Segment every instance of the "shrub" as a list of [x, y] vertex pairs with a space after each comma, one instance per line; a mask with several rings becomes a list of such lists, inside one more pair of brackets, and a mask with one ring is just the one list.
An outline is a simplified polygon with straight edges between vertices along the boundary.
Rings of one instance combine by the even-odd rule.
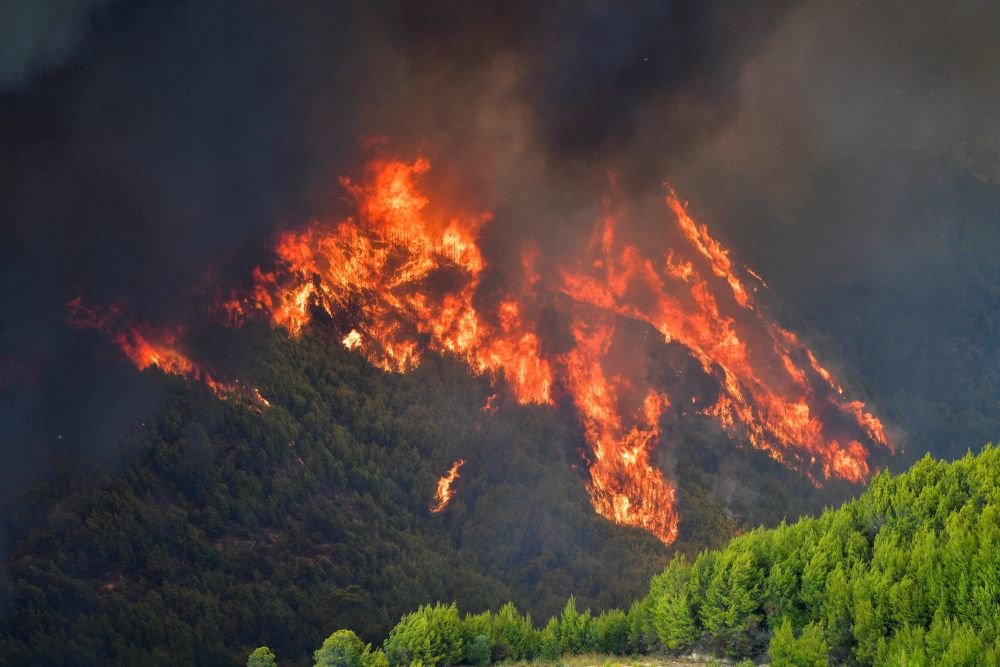
[[[521, 616], [512, 602], [508, 602], [498, 612], [493, 620], [493, 635], [498, 647], [504, 646], [509, 647], [510, 656], [517, 660], [524, 660], [533, 658], [538, 650], [538, 638], [529, 616]], [[508, 656], [498, 656], [499, 660]]]
[[611, 610], [604, 612], [594, 619], [592, 623], [597, 642], [597, 650], [606, 653], [622, 655], [627, 649], [629, 634], [629, 624], [625, 613], [619, 610]]
[[489, 639], [484, 635], [478, 635], [465, 644], [465, 659], [467, 663], [476, 667], [484, 667], [490, 663], [491, 655], [491, 649]]
[[800, 636], [796, 638], [794, 634], [790, 620], [786, 617], [774, 634], [769, 647], [769, 653], [774, 667], [825, 667], [829, 665], [828, 650], [822, 627], [818, 624], [812, 623], [804, 627]]
[[493, 617], [490, 611], [485, 611], [479, 614], [466, 614], [461, 623], [463, 642], [467, 644], [480, 635], [486, 636], [490, 643], [491, 649], [495, 639], [493, 635], [494, 629], [494, 624]]
[[560, 638], [559, 621], [555, 618], [551, 618], [541, 634], [540, 657], [545, 660], [552, 661], [558, 660], [562, 655], [564, 648]]
[[270, 648], [263, 646], [255, 649], [249, 656], [247, 662], [247, 667], [276, 667], [276, 656]]
[[362, 667], [389, 667], [389, 663], [386, 655], [383, 650], [377, 649], [371, 652], [370, 647], [366, 647], [366, 650], [362, 657]]
[[596, 641], [591, 624], [592, 620], [589, 610], [582, 613], [578, 612], [576, 608], [575, 598], [571, 596], [567, 602], [559, 619], [559, 634], [563, 650], [572, 654], [579, 654], [596, 649]]
[[464, 658], [464, 651], [461, 624], [455, 603], [444, 605], [440, 604], [422, 606], [415, 612], [405, 615], [391, 632], [385, 643], [385, 652], [391, 666], [408, 665], [417, 661], [431, 667], [456, 665]]
[[314, 654], [314, 662], [317, 667], [364, 667], [362, 660], [369, 647], [352, 631], [347, 629], [341, 629], [331, 634]]

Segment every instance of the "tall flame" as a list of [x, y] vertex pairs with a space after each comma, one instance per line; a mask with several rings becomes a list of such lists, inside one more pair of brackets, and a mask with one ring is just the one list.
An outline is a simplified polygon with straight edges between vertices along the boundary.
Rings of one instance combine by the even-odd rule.
[[[669, 187], [665, 199], [667, 223], [654, 239], [642, 238], [609, 201], [584, 253], [569, 260], [543, 262], [540, 250], [527, 242], [521, 252], [521, 276], [509, 277], [507, 292], [483, 288], [487, 263], [478, 239], [491, 214], [444, 213], [416, 184], [431, 168], [426, 158], [408, 162], [390, 159], [372, 160], [359, 183], [345, 177], [340, 182], [354, 203], [355, 214], [340, 221], [315, 221], [277, 237], [274, 267], [254, 269], [252, 287], [219, 305], [237, 326], [248, 316], [265, 316], [297, 337], [316, 312], [326, 312], [345, 328], [342, 344], [386, 371], [405, 373], [419, 365], [426, 351], [455, 355], [476, 372], [504, 380], [520, 404], [551, 404], [566, 398], [575, 406], [588, 444], [589, 492], [595, 511], [614, 522], [644, 528], [668, 544], [677, 537], [676, 489], [659, 456], [661, 425], [697, 405], [702, 416], [716, 421], [726, 432], [818, 483], [833, 477], [860, 483], [870, 475], [872, 447], [891, 449], [882, 424], [860, 401], [843, 399], [843, 389], [797, 336], [765, 317], [753, 295], [767, 284], [755, 273], [734, 263], [725, 247], [693, 219]], [[78, 325], [106, 329], [140, 369], [155, 363], [164, 370], [203, 379], [216, 389], [220, 385], [175, 348], [176, 333], [107, 323], [98, 315], [71, 303]], [[650, 349], [682, 349], [713, 388], [672, 404], [665, 381], [656, 380]], [[438, 483], [434, 511], [444, 508], [462, 463], [460, 459]], [[552, 322], [541, 313], [557, 313], [559, 333], [551, 334]], [[494, 395], [483, 410], [496, 411]]]
[[438, 513], [445, 509], [453, 496], [452, 484], [459, 476], [459, 469], [465, 464], [465, 460], [459, 459], [454, 462], [448, 472], [438, 480], [436, 490], [435, 497], [430, 509], [431, 513]]
[[[254, 288], [224, 306], [231, 314], [261, 311], [296, 336], [317, 310], [350, 314], [352, 327], [342, 342], [387, 371], [406, 372], [419, 364], [424, 350], [455, 354], [478, 372], [505, 378], [519, 403], [553, 404], [557, 396], [568, 396], [577, 409], [591, 451], [589, 492], [596, 511], [615, 522], [642, 527], [669, 544], [677, 536], [676, 488], [653, 459], [660, 440], [660, 423], [672, 406], [668, 394], [641, 370], [613, 358], [611, 353], [628, 322], [650, 327], [666, 342], [681, 345], [718, 384], [717, 397], [700, 412], [789, 467], [803, 471], [817, 483], [832, 476], [860, 483], [870, 474], [869, 450], [861, 441], [891, 449], [880, 421], [859, 401], [843, 401], [841, 388], [804, 343], [760, 313], [744, 277], [766, 287], [758, 275], [736, 266], [726, 249], [692, 218], [671, 189], [665, 200], [670, 222], [658, 247], [633, 240], [612, 210], [596, 225], [587, 256], [562, 265], [555, 282], [542, 291], [537, 248], [524, 247], [521, 286], [492, 301], [478, 297], [486, 262], [478, 244], [478, 234], [490, 215], [434, 215], [415, 181], [431, 168], [424, 158], [412, 162], [373, 160], [363, 182], [341, 181], [356, 204], [357, 215], [338, 222], [313, 222], [303, 230], [286, 232], [277, 240], [275, 269], [254, 271]], [[571, 342], [568, 349], [554, 350], [541, 338], [538, 314], [543, 306], [559, 301]]]
[[[311, 318], [314, 307], [331, 315], [348, 310], [356, 316], [353, 329], [342, 341], [349, 349], [361, 349], [372, 363], [387, 371], [405, 372], [418, 366], [425, 348], [459, 355], [477, 372], [504, 375], [521, 403], [551, 403], [552, 368], [541, 355], [541, 340], [531, 325], [523, 320], [517, 294], [505, 299], [486, 318], [473, 304], [485, 265], [476, 238], [489, 215], [434, 218], [424, 211], [430, 201], [417, 189], [413, 178], [429, 170], [429, 163], [421, 158], [411, 164], [395, 161], [377, 161], [368, 166], [368, 181], [358, 185], [347, 179], [340, 181], [357, 202], [358, 215], [333, 224], [314, 222], [302, 230], [282, 233], [276, 245], [276, 268], [272, 271], [255, 270], [253, 291], [228, 301], [222, 308], [238, 320], [250, 312], [261, 311], [296, 336]], [[432, 289], [435, 284], [446, 284], [445, 289]]]

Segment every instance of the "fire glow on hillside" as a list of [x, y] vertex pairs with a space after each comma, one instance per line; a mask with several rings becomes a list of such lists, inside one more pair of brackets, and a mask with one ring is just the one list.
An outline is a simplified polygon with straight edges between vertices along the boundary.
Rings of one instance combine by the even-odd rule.
[[452, 485], [459, 476], [459, 470], [465, 464], [464, 460], [460, 459], [455, 461], [447, 473], [438, 480], [434, 501], [430, 508], [431, 513], [437, 513], [446, 508], [454, 493]]
[[[859, 401], [843, 399], [843, 389], [796, 336], [768, 319], [757, 306], [752, 293], [764, 282], [731, 260], [726, 249], [695, 221], [672, 190], [666, 193], [663, 236], [654, 243], [633, 238], [627, 218], [608, 201], [604, 216], [595, 223], [585, 252], [567, 260], [550, 260], [529, 242], [521, 249], [520, 275], [508, 278], [506, 292], [486, 298], [482, 286], [488, 265], [478, 239], [492, 215], [445, 212], [417, 186], [431, 164], [423, 157], [409, 163], [393, 159], [374, 159], [360, 182], [341, 179], [357, 213], [340, 221], [314, 221], [300, 230], [286, 231], [277, 238], [274, 266], [254, 270], [252, 287], [220, 304], [229, 322], [238, 325], [249, 317], [262, 316], [298, 336], [317, 310], [351, 319], [342, 343], [385, 371], [405, 373], [419, 365], [426, 351], [449, 354], [464, 360], [474, 372], [504, 379], [517, 403], [549, 405], [568, 399], [578, 412], [588, 444], [589, 494], [596, 512], [615, 522], [644, 528], [669, 545], [677, 536], [676, 488], [654, 457], [661, 442], [661, 424], [676, 403], [694, 404], [696, 413], [717, 422], [725, 432], [818, 482], [831, 478], [862, 482], [871, 474], [870, 451], [874, 446], [892, 449], [881, 422]], [[670, 396], [641, 360], [655, 346], [680, 346], [716, 388], [702, 396]], [[213, 382], [209, 376], [161, 355], [154, 359], [136, 358], [132, 338], [116, 333], [116, 341], [140, 369], [154, 363], [165, 370]], [[439, 481], [435, 512], [446, 506], [461, 460]], [[542, 325], [543, 313], [555, 313], [563, 330], [557, 343]]]
[[99, 330], [110, 336], [115, 344], [130, 361], [141, 371], [155, 366], [165, 373], [192, 378], [202, 382], [219, 398], [233, 398], [246, 401], [260, 408], [270, 407], [270, 403], [264, 398], [256, 387], [249, 387], [238, 380], [230, 381], [219, 380], [178, 349], [178, 340], [183, 336], [183, 329], [176, 327], [156, 327], [134, 322], [127, 315], [122, 306], [115, 304], [103, 309], [87, 306], [79, 295], [67, 303], [69, 322], [77, 328]]

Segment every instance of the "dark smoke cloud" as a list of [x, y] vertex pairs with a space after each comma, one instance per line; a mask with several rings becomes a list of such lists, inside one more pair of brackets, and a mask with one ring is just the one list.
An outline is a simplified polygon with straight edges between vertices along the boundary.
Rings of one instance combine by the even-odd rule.
[[[493, 254], [500, 268], [506, 260], [504, 243], [522, 234], [533, 233], [547, 249], [572, 247], [573, 231], [590, 224], [598, 197], [580, 197], [581, 180], [603, 187], [609, 161], [631, 143], [644, 106], [656, 104], [695, 110], [662, 120], [689, 144], [692, 126], [727, 117], [739, 63], [761, 43], [766, 29], [752, 39], [739, 27], [767, 28], [787, 2], [736, 11], [719, 3], [552, 2], [241, 3], [236, 7], [205, 2], [120, 2], [99, 12], [94, 3], [52, 5], [45, 21], [39, 4], [17, 2], [9, 29], [35, 46], [6, 61], [22, 65], [0, 98], [0, 151], [9, 158], [0, 166], [1, 283], [8, 298], [0, 338], [3, 353], [39, 368], [34, 381], [6, 391], [2, 437], [7, 476], [20, 479], [25, 448], [44, 456], [54, 434], [45, 422], [73, 405], [69, 421], [79, 447], [101, 449], [110, 434], [79, 415], [107, 413], [104, 393], [79, 390], [107, 359], [79, 341], [98, 341], [65, 327], [65, 302], [82, 290], [98, 304], [125, 298], [139, 319], [179, 322], [198, 313], [192, 295], [207, 279], [224, 285], [247, 278], [250, 267], [265, 260], [270, 237], [280, 227], [331, 213], [342, 206], [336, 178], [360, 165], [368, 138], [388, 135], [393, 147], [448, 157], [438, 171], [457, 199], [468, 198], [470, 211], [496, 210]], [[30, 55], [56, 43], [42, 60]], [[43, 61], [53, 68], [39, 77]]]
[[[278, 228], [343, 210], [336, 176], [357, 169], [371, 137], [387, 136], [393, 148], [430, 153], [436, 177], [473, 211], [491, 209], [497, 217], [483, 239], [495, 267], [517, 264], [512, 242], [530, 234], [546, 252], [573, 252], [598, 214], [610, 171], [619, 174], [620, 195], [654, 234], [661, 220], [660, 182], [668, 176], [710, 224], [771, 281], [788, 323], [863, 338], [829, 314], [890, 304], [922, 328], [941, 292], [933, 269], [945, 260], [933, 241], [952, 241], [967, 213], [980, 221], [994, 200], [1000, 139], [989, 123], [998, 110], [996, 11], [990, 3], [724, 2], [505, 2], [278, 3], [261, 0], [232, 4], [150, 1], [70, 4], [41, 30], [28, 19], [13, 22], [31, 44], [68, 44], [37, 60], [30, 49], [2, 57], [8, 75], [0, 107], [0, 286], [8, 297], [0, 330], [0, 350], [41, 369], [15, 393], [0, 393], [0, 451], [8, 477], [21, 479], [27, 450], [42, 458], [56, 435], [44, 423], [70, 404], [75, 447], [99, 450], [111, 434], [79, 416], [106, 410], [111, 393], [80, 391], [113, 356], [99, 340], [66, 328], [64, 303], [81, 289], [103, 304], [124, 296], [140, 318], [173, 322], [198, 314], [194, 293], [207, 279], [226, 285], [245, 279], [252, 265], [265, 261], [269, 238]], [[926, 223], [919, 235], [905, 232], [915, 213], [940, 200], [957, 201], [963, 175], [984, 187], [974, 205], [953, 212], [951, 226]], [[882, 370], [866, 350], [847, 349], [844, 354], [865, 371]], [[917, 280], [922, 291], [904, 291], [901, 277]], [[134, 407], [117, 395], [119, 415]]]
[[921, 440], [913, 449], [950, 456], [998, 437], [997, 427], [974, 411], [999, 398], [1000, 364], [997, 360], [995, 277], [1000, 268], [1000, 239], [995, 222], [1000, 199], [1000, 131], [994, 121], [1000, 111], [1000, 6], [992, 2], [927, 2], [806, 2], [790, 11], [755, 58], [745, 64], [738, 86], [740, 105], [731, 123], [703, 143], [671, 176], [705, 220], [742, 251], [742, 256], [760, 269], [783, 304], [784, 321], [807, 330], [851, 362], [847, 364], [894, 414], [892, 418]]
[[35, 76], [51, 68], [56, 67], [72, 56], [88, 32], [91, 15], [108, 4], [108, 0], [8, 0], [0, 5], [0, 90], [15, 88], [28, 82]]

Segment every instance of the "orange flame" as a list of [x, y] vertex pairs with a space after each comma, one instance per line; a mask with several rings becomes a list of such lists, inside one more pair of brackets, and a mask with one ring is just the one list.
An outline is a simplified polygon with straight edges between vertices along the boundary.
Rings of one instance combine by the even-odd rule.
[[[257, 313], [296, 337], [318, 311], [350, 323], [341, 343], [386, 371], [405, 373], [419, 365], [425, 351], [454, 355], [478, 373], [504, 379], [519, 404], [549, 404], [566, 397], [576, 407], [590, 451], [588, 492], [595, 510], [609, 520], [647, 530], [669, 545], [677, 536], [676, 488], [659, 457], [662, 424], [693, 411], [718, 423], [724, 431], [818, 483], [832, 477], [860, 483], [871, 473], [871, 448], [892, 449], [881, 422], [859, 401], [842, 399], [843, 389], [797, 336], [765, 317], [751, 296], [767, 284], [748, 268], [739, 267], [704, 225], [696, 223], [670, 188], [665, 199], [668, 223], [655, 239], [641, 238], [611, 206], [595, 226], [586, 254], [567, 261], [543, 264], [540, 249], [527, 242], [521, 252], [521, 275], [506, 292], [482, 288], [487, 264], [478, 237], [492, 215], [443, 212], [416, 184], [431, 168], [426, 158], [409, 162], [379, 159], [370, 163], [362, 180], [341, 179], [357, 213], [338, 222], [318, 221], [278, 236], [273, 269], [254, 269], [252, 288], [218, 305], [228, 321], [237, 325]], [[114, 307], [100, 314], [70, 301], [71, 319], [79, 326], [106, 330], [140, 370], [154, 364], [167, 372], [201, 379], [220, 395], [231, 395], [233, 385], [217, 382], [176, 348], [181, 331], [133, 325]], [[648, 351], [661, 344], [677, 346], [699, 365], [713, 389], [695, 393], [675, 409], [662, 382], [653, 380]], [[447, 506], [462, 459], [439, 481], [433, 512]], [[562, 332], [542, 335], [554, 326], [542, 313], [557, 313]], [[482, 407], [488, 414], [496, 410], [495, 394]]]
[[236, 380], [231, 382], [218, 380], [178, 349], [178, 341], [184, 332], [180, 327], [158, 329], [148, 325], [131, 322], [120, 304], [114, 304], [104, 309], [94, 308], [84, 305], [82, 295], [67, 302], [70, 324], [78, 328], [99, 330], [111, 336], [113, 342], [140, 372], [154, 366], [168, 374], [186, 377], [203, 382], [218, 398], [241, 398], [261, 407], [269, 407], [270, 403], [264, 398], [256, 387], [249, 387]]
[[465, 464], [464, 460], [460, 459], [455, 461], [447, 473], [438, 480], [434, 501], [429, 509], [433, 513], [439, 513], [446, 508], [453, 496], [452, 484], [459, 476], [459, 469]]
[[[343, 186], [357, 200], [359, 215], [331, 225], [313, 221], [305, 230], [282, 233], [277, 242], [275, 271], [255, 270], [252, 292], [233, 299], [221, 307], [226, 313], [262, 312], [296, 336], [310, 319], [314, 308], [332, 314], [351, 310], [358, 318], [343, 344], [362, 351], [377, 366], [388, 371], [405, 372], [418, 366], [425, 348], [456, 354], [478, 372], [505, 376], [521, 403], [551, 403], [552, 370], [542, 357], [540, 338], [523, 318], [518, 300], [505, 300], [486, 318], [472, 305], [485, 264], [475, 238], [489, 215], [438, 218], [427, 214], [428, 199], [416, 189], [413, 178], [429, 170], [429, 163], [421, 158], [410, 165], [397, 161], [377, 161], [368, 167], [369, 180], [359, 185], [342, 178]], [[430, 287], [437, 282], [454, 286], [438, 292]]]

